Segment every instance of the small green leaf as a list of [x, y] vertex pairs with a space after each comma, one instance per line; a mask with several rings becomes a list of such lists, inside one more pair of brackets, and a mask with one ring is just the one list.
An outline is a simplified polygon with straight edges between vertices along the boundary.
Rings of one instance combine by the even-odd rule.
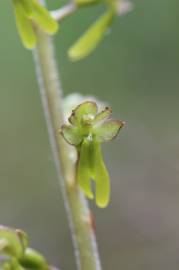
[[22, 41], [24, 46], [28, 49], [31, 49], [35, 47], [36, 43], [36, 38], [32, 25], [31, 21], [27, 18], [23, 7], [21, 1], [15, 0], [14, 1], [14, 5], [16, 22], [17, 28]]
[[69, 49], [68, 54], [71, 60], [75, 61], [83, 58], [90, 54], [97, 46], [98, 44], [101, 40], [111, 24], [115, 13], [113, 9], [110, 9], [95, 22], [87, 31], [83, 36], [79, 38], [77, 42]]
[[101, 143], [109, 141], [113, 139], [118, 135], [119, 131], [122, 127], [124, 124], [124, 122], [117, 120], [109, 120], [107, 121], [106, 121], [100, 125], [95, 126], [93, 130], [93, 131], [95, 135], [96, 140]]
[[83, 142], [81, 146], [80, 153], [80, 155], [77, 168], [77, 180], [80, 187], [88, 198], [91, 199], [93, 199], [93, 194], [91, 190], [91, 181], [90, 176], [91, 178], [90, 167], [90, 154], [89, 149], [90, 143], [88, 139], [86, 137]]
[[83, 137], [81, 137], [79, 129], [76, 127], [67, 125], [63, 125], [61, 129], [61, 134], [62, 134], [64, 138], [69, 144], [77, 146], [78, 145], [82, 142]]
[[73, 110], [72, 114], [69, 119], [69, 122], [74, 125], [76, 125], [80, 124], [84, 121], [86, 116], [92, 121], [94, 118], [97, 112], [97, 106], [95, 102], [87, 101], [79, 105]]
[[54, 20], [49, 11], [37, 2], [37, 0], [32, 0], [33, 5], [34, 9], [34, 12], [32, 18], [38, 25], [43, 31], [49, 34], [53, 34], [57, 32], [58, 28], [58, 24], [56, 20]]

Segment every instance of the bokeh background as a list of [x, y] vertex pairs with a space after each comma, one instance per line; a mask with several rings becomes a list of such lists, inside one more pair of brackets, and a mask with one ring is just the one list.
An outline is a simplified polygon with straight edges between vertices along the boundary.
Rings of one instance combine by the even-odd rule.
[[[177, 270], [179, 263], [179, 120], [179, 36], [178, 32], [179, 18], [179, 0], [137, 0], [132, 12], [116, 21], [110, 34], [92, 55], [86, 59], [77, 63], [71, 63], [68, 59], [66, 53], [68, 48], [96, 17], [101, 13], [101, 9], [96, 7], [82, 10], [63, 22], [61, 26], [61, 30], [55, 40], [58, 61], [65, 95], [74, 92], [93, 95], [108, 102], [113, 108], [114, 116], [127, 122], [118, 139], [112, 143], [104, 146], [104, 153], [111, 175], [112, 197], [110, 206], [104, 210], [97, 209], [95, 205], [91, 204], [96, 217], [97, 235], [104, 270]], [[49, 145], [48, 138], [35, 76], [34, 65], [30, 52], [23, 48], [16, 32], [12, 8], [10, 0], [0, 0], [0, 7], [0, 224], [21, 228], [28, 232], [31, 240], [31, 245], [44, 253], [50, 262], [64, 269], [74, 270], [74, 261], [67, 222], [61, 195]], [[49, 1], [51, 9], [63, 3], [55, 0]]]

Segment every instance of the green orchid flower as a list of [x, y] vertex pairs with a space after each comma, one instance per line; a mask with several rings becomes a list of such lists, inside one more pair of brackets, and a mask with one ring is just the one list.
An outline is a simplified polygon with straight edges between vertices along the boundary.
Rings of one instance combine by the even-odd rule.
[[26, 233], [20, 230], [16, 230], [8, 227], [0, 226], [0, 269], [7, 270], [25, 270], [29, 269], [40, 270], [46, 270], [50, 269], [44, 257], [38, 252], [28, 247], [28, 237]]
[[109, 175], [104, 162], [101, 151], [101, 143], [110, 141], [115, 138], [124, 124], [124, 122], [118, 120], [114, 120], [110, 118], [112, 112], [110, 108], [106, 107], [103, 111], [98, 113], [98, 109], [96, 103], [88, 101], [81, 104], [74, 109], [69, 119], [69, 124], [64, 124], [61, 129], [61, 133], [66, 141], [70, 144], [75, 146], [78, 152], [77, 173], [77, 180], [78, 184], [81, 189], [89, 199], [93, 199], [94, 195], [91, 188], [91, 180], [93, 180], [95, 184], [95, 196], [96, 204], [100, 207], [105, 207], [108, 205], [110, 196], [110, 190]]
[[26, 48], [31, 49], [35, 47], [36, 45], [36, 36], [34, 28], [36, 24], [42, 31], [43, 31], [48, 34], [53, 34], [57, 32], [58, 28], [58, 23], [53, 19], [48, 10], [43, 7], [37, 0], [12, 0], [14, 8], [16, 21], [17, 28], [23, 44]]

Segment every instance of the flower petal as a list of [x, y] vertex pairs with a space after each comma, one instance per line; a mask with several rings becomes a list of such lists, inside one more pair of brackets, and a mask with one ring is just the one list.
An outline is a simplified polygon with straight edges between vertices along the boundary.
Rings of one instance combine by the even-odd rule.
[[83, 138], [82, 137], [80, 134], [79, 129], [73, 126], [65, 125], [63, 125], [60, 131], [64, 138], [69, 144], [77, 146], [78, 145], [81, 143]]
[[93, 130], [93, 132], [97, 141], [100, 143], [106, 142], [111, 140], [115, 138], [118, 134], [120, 129], [121, 129], [124, 124], [124, 122], [117, 120], [109, 120], [107, 121], [106, 121], [100, 125], [95, 126]]
[[101, 122], [102, 121], [103, 121], [107, 119], [111, 116], [112, 112], [111, 108], [107, 107], [104, 109], [104, 110], [97, 114], [94, 120], [93, 119], [93, 124], [97, 124]]

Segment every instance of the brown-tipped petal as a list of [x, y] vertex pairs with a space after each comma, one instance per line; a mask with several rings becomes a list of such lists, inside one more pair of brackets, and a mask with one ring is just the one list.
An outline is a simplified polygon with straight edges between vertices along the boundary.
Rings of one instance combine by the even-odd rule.
[[125, 123], [119, 120], [109, 120], [102, 123], [102, 124], [95, 127], [94, 126], [93, 132], [97, 141], [100, 143], [101, 143], [105, 142], [110, 141], [115, 138], [118, 134], [121, 128], [122, 128], [124, 124]]
[[107, 106], [104, 110], [97, 114], [94, 120], [93, 119], [93, 124], [97, 124], [101, 122], [102, 121], [106, 120], [110, 117], [112, 113], [112, 109], [108, 107]]

